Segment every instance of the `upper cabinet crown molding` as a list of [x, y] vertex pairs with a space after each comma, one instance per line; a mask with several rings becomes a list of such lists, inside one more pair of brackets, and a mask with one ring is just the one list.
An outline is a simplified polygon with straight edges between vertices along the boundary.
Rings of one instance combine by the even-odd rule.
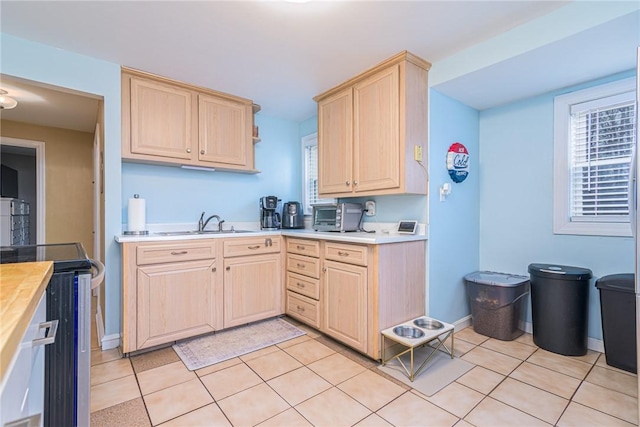
[[318, 166], [319, 196], [324, 197], [347, 197], [392, 194], [427, 194], [427, 183], [426, 158], [418, 159], [415, 152], [427, 153], [428, 139], [428, 96], [427, 75], [432, 64], [404, 50], [374, 67], [315, 97], [318, 107]]
[[205, 88], [188, 84], [122, 66], [122, 159], [126, 161], [172, 165], [194, 166], [226, 171], [257, 173], [255, 169], [253, 126], [254, 112], [260, 109], [251, 100]]

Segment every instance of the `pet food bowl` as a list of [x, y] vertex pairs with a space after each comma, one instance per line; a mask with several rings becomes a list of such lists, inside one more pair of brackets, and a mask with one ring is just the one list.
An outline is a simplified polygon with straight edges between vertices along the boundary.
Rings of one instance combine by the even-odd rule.
[[442, 323], [436, 320], [425, 318], [419, 318], [413, 321], [414, 325], [418, 326], [418, 327], [430, 330], [434, 330], [441, 329], [445, 326]]
[[420, 329], [408, 326], [398, 326], [393, 329], [393, 332], [397, 335], [404, 338], [416, 339], [420, 338], [424, 336], [424, 332]]

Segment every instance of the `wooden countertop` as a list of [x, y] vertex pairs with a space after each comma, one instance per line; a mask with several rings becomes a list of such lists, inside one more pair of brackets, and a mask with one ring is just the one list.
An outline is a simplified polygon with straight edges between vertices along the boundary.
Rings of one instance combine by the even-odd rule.
[[0, 264], [0, 383], [3, 378], [16, 352], [18, 347], [53, 273], [53, 262], [39, 262]]

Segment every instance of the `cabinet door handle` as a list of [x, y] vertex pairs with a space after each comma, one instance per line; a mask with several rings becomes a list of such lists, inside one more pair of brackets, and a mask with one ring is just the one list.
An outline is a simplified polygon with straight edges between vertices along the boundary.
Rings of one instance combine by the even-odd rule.
[[51, 344], [55, 342], [56, 335], [59, 321], [57, 319], [52, 321], [44, 322], [39, 324], [39, 330], [44, 329], [48, 329], [47, 333], [46, 333], [45, 337], [33, 340], [32, 341], [32, 346], [36, 346], [45, 345]]
[[172, 250], [171, 255], [184, 255], [188, 253], [188, 251], [184, 251], [176, 252], [178, 251], [173, 251]]
[[226, 271], [230, 271], [230, 266], [227, 266], [226, 269]]
[[189, 148], [187, 148], [186, 151], [187, 153], [191, 153], [191, 149]]
[[345, 182], [346, 186], [350, 186], [350, 181], [348, 180]]
[[348, 252], [338, 251], [338, 255], [342, 257], [348, 257], [349, 255], [349, 253]]
[[255, 245], [257, 246], [248, 246], [248, 249], [253, 250], [258, 249], [262, 246], [258, 245]]
[[214, 267], [212, 270], [212, 272], [216, 272], [218, 270]]
[[326, 267], [323, 267], [322, 270], [322, 272], [326, 272], [327, 271]]
[[205, 153], [205, 150], [201, 150], [200, 153], [202, 155], [206, 154]]
[[354, 186], [357, 186], [358, 185], [358, 181], [356, 180], [354, 180]]

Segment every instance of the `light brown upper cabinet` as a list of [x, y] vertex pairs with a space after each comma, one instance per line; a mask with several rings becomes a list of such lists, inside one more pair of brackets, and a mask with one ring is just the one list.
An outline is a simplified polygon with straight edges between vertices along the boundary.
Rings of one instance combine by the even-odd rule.
[[[428, 94], [427, 77], [431, 64], [409, 52], [404, 51], [371, 69], [313, 98], [318, 104], [318, 163], [319, 195], [323, 197], [342, 197], [391, 194], [427, 194], [426, 154], [428, 143]], [[423, 153], [421, 161], [416, 151]]]
[[249, 173], [255, 173], [253, 128], [253, 102], [250, 100], [194, 86], [124, 67], [122, 71], [122, 158], [126, 161], [174, 165], [183, 165]]

